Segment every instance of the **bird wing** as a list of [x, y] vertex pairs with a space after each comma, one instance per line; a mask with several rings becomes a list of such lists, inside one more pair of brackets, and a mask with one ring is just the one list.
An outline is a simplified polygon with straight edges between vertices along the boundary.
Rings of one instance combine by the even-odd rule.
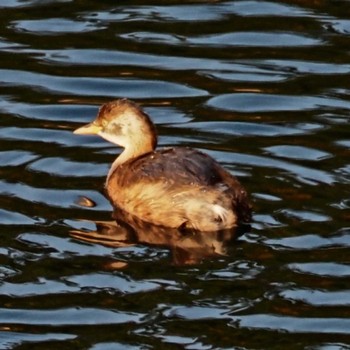
[[219, 170], [220, 166], [209, 156], [199, 151], [187, 148], [173, 148], [165, 149], [155, 152], [149, 153], [143, 156], [125, 163], [116, 169], [118, 173], [117, 180], [119, 185], [127, 186], [141, 181], [145, 183], [174, 182], [177, 186], [184, 185], [188, 185], [211, 186], [223, 180]]

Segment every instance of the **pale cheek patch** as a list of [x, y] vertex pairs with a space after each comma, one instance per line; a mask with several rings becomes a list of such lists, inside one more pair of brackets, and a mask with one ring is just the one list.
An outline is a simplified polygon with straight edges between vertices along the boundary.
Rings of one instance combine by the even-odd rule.
[[110, 142], [119, 146], [126, 147], [126, 142], [125, 137], [121, 135], [117, 135], [103, 132], [100, 132], [97, 134], [106, 140]]

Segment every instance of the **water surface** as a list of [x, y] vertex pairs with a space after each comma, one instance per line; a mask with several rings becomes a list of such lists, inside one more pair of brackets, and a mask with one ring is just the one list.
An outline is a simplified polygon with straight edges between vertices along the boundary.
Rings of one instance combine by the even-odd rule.
[[[350, 131], [349, 126], [350, 104], [350, 12], [348, 2], [300, 1], [188, 1], [128, 2], [61, 0], [40, 1], [5, 0], [0, 3], [0, 146], [0, 301], [0, 349], [7, 349], [241, 349], [282, 349], [333, 350], [350, 349], [349, 247], [350, 243]], [[92, 120], [101, 104], [118, 97], [127, 97], [139, 102], [157, 124], [160, 146], [192, 146], [208, 153], [239, 178], [251, 195], [254, 206], [254, 217], [250, 232], [182, 235], [175, 230], [159, 229], [133, 221], [134, 231], [111, 220], [111, 207], [103, 194], [103, 183], [110, 164], [120, 150], [100, 139], [73, 135], [74, 128]]]

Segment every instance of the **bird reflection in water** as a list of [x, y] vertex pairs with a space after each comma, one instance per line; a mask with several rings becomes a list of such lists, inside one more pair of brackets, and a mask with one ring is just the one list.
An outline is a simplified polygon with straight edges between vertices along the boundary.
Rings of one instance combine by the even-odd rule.
[[[203, 260], [227, 255], [228, 248], [234, 243], [237, 237], [249, 230], [249, 225], [242, 225], [234, 228], [212, 232], [203, 232], [191, 230], [181, 230], [158, 226], [145, 222], [134, 216], [126, 212], [116, 208], [113, 214], [114, 221], [98, 221], [93, 223], [96, 225], [96, 230], [91, 231], [81, 230], [71, 230], [71, 236], [84, 241], [101, 244], [111, 247], [125, 247], [140, 244], [164, 247], [170, 250], [173, 264], [178, 266], [199, 264]], [[126, 266], [122, 262], [119, 267]]]

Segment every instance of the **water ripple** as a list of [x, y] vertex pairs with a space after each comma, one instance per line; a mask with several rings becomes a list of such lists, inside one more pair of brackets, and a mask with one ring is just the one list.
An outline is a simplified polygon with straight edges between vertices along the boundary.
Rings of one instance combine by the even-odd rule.
[[257, 314], [253, 315], [240, 316], [234, 319], [233, 318], [233, 323], [239, 327], [254, 329], [263, 329], [273, 331], [286, 331], [292, 333], [307, 333], [330, 334], [350, 334], [350, 320], [346, 318], [333, 318], [329, 317], [325, 318], [319, 317], [315, 317], [305, 318], [280, 316], [268, 314]]
[[272, 47], [297, 47], [321, 45], [322, 41], [315, 38], [312, 38], [297, 34], [285, 33], [279, 33], [275, 31], [273, 33], [251, 32], [239, 32], [219, 34], [210, 34], [194, 37], [184, 37], [171, 35], [143, 32], [137, 32], [121, 35], [122, 38], [153, 43], [162, 43], [185, 46], [194, 46], [217, 47], [221, 48], [241, 46], [242, 47]]
[[5, 209], [0, 209], [0, 225], [30, 225], [36, 223], [37, 221], [25, 215], [11, 211], [3, 210]]
[[350, 265], [338, 263], [328, 262], [330, 263], [324, 262], [316, 262], [314, 263], [297, 263], [289, 264], [289, 268], [294, 271], [300, 273], [315, 275], [323, 276], [327, 276], [335, 278], [346, 278], [350, 276]]
[[140, 313], [135, 313], [115, 311], [105, 309], [89, 308], [66, 308], [50, 310], [20, 309], [10, 309], [2, 308], [0, 314], [0, 323], [12, 324], [40, 325], [55, 326], [82, 325], [94, 325], [98, 324], [102, 325], [119, 324], [134, 322], [140, 322], [145, 315]]
[[[186, 125], [176, 124], [171, 126], [177, 128], [182, 128], [185, 130], [191, 130], [203, 133], [208, 133], [212, 134], [215, 133], [234, 137], [237, 136], [251, 136], [258, 135], [266, 137], [281, 136], [298, 135], [307, 133], [307, 131], [303, 125], [287, 126], [249, 122], [239, 122], [212, 121], [208, 122], [193, 122], [185, 124]], [[321, 125], [313, 124], [314, 125], [309, 125], [308, 130], [321, 128]]]
[[209, 153], [213, 155], [217, 159], [222, 162], [229, 163], [233, 161], [238, 164], [243, 164], [251, 166], [269, 168], [279, 169], [285, 173], [291, 174], [296, 181], [300, 181], [305, 184], [312, 185], [316, 185], [319, 183], [332, 184], [336, 181], [336, 177], [331, 173], [321, 170], [299, 165], [294, 163], [279, 160], [268, 157], [257, 156], [245, 154], [241, 154], [209, 151]]
[[33, 20], [25, 20], [14, 22], [10, 25], [16, 30], [39, 35], [54, 35], [66, 33], [74, 33], [89, 32], [103, 29], [104, 27], [97, 25], [93, 23], [89, 23], [85, 21], [75, 21], [62, 18], [49, 18], [51, 19]]
[[10, 151], [0, 151], [0, 165], [1, 167], [12, 166], [17, 166], [25, 164], [30, 162], [38, 157], [38, 156], [31, 152], [25, 151], [16, 150], [12, 150]]
[[212, 98], [207, 102], [208, 106], [226, 110], [244, 112], [248, 113], [257, 112], [289, 111], [304, 111], [316, 109], [323, 107], [324, 108], [339, 108], [350, 109], [350, 102], [344, 100], [328, 98], [324, 98], [315, 96], [302, 96], [280, 95], [257, 93], [238, 93], [234, 94], [224, 94]]
[[82, 162], [75, 162], [65, 159], [61, 157], [52, 157], [48, 158], [44, 158], [31, 163], [27, 168], [27, 169], [31, 171], [47, 173], [53, 175], [57, 176], [70, 177], [82, 177], [86, 176], [93, 177], [104, 177], [108, 173], [109, 165], [105, 164], [90, 163]]
[[323, 237], [316, 234], [309, 234], [301, 235], [294, 237], [285, 237], [277, 239], [267, 239], [263, 242], [276, 249], [303, 249], [312, 250], [324, 248], [339, 247], [350, 247], [349, 233], [341, 233], [330, 237]]
[[36, 60], [48, 63], [78, 65], [83, 65], [114, 66], [116, 62], [123, 66], [137, 66], [147, 68], [173, 70], [212, 69], [216, 71], [219, 69], [224, 70], [237, 69], [235, 63], [230, 61], [218, 61], [207, 58], [200, 58], [180, 56], [164, 55], [161, 56], [149, 53], [115, 50], [110, 50], [101, 48], [87, 49], [67, 49], [63, 51], [50, 49], [46, 50], [25, 49], [17, 50], [34, 57]]
[[325, 21], [325, 22], [327, 26], [332, 28], [332, 30], [341, 34], [349, 35], [350, 33], [350, 20], [346, 19], [335, 19], [333, 20]]
[[64, 121], [68, 122], [73, 121], [82, 123], [88, 120], [89, 116], [96, 114], [96, 108], [87, 105], [71, 104], [37, 104], [23, 103], [16, 101], [12, 101], [11, 99], [3, 97], [0, 101], [0, 107], [1, 111], [8, 113], [14, 116], [15, 115], [32, 120], [43, 120], [47, 121], [60, 122]]
[[35, 233], [25, 233], [18, 236], [17, 240], [33, 247], [37, 247], [50, 251], [49, 254], [52, 258], [59, 259], [66, 259], [68, 255], [79, 256], [103, 256], [107, 257], [113, 255], [113, 249], [106, 247], [102, 246], [88, 245], [81, 244], [73, 241], [69, 238], [63, 238]]
[[119, 96], [135, 98], [158, 97], [162, 98], [175, 97], [204, 96], [208, 94], [206, 91], [174, 83], [154, 80], [145, 80], [126, 78], [95, 78], [54, 76], [23, 71], [9, 70], [0, 70], [2, 78], [2, 82], [14, 86], [28, 86], [36, 90], [38, 89], [43, 90], [47, 93], [52, 93], [77, 94], [91, 96], [108, 96], [112, 97]]
[[57, 4], [63, 3], [72, 2], [72, 0], [45, 0], [44, 2], [39, 0], [31, 0], [23, 2], [22, 0], [3, 0], [0, 5], [0, 8], [12, 8], [31, 7], [40, 7], [41, 5], [45, 5], [59, 3]]
[[111, 293], [124, 293], [122, 294], [141, 293], [139, 292], [148, 293], [154, 291], [161, 288], [161, 284], [146, 280], [142, 281], [132, 281], [127, 278], [120, 276], [108, 274], [96, 273], [84, 275], [78, 276], [73, 276], [65, 279], [72, 285], [77, 286], [81, 289], [89, 289], [90, 293], [94, 291], [97, 292], [101, 290], [107, 290]]
[[187, 321], [200, 320], [230, 320], [232, 327], [238, 328], [261, 329], [280, 332], [285, 331], [292, 333], [319, 333], [346, 334], [350, 334], [350, 320], [346, 318], [323, 318], [319, 317], [309, 318], [280, 316], [271, 314], [230, 315], [229, 310], [225, 308], [191, 307], [183, 307], [174, 307], [164, 313], [166, 317], [177, 318], [183, 319]]
[[77, 338], [77, 335], [72, 334], [56, 333], [43, 333], [45, 332], [39, 334], [31, 333], [8, 331], [0, 331], [0, 346], [4, 349], [12, 349], [22, 344], [33, 343], [35, 344], [50, 341], [48, 342], [66, 341]]
[[350, 290], [338, 291], [330, 292], [332, 291], [325, 291], [305, 289], [294, 289], [290, 290], [287, 290], [280, 292], [280, 296], [286, 299], [294, 301], [301, 301], [308, 304], [319, 307], [334, 306], [339, 306], [343, 307], [346, 306], [350, 306]]
[[11, 183], [4, 181], [0, 181], [0, 192], [4, 195], [10, 196], [22, 199], [32, 203], [41, 203], [53, 207], [68, 208], [77, 207], [76, 201], [83, 194], [88, 197], [93, 201], [100, 204], [93, 210], [109, 211], [110, 207], [105, 198], [100, 194], [91, 190], [87, 190], [84, 192], [77, 190], [68, 190], [45, 188], [36, 188], [20, 183]]
[[96, 19], [103, 22], [128, 21], [164, 21], [179, 22], [218, 21], [223, 20], [231, 15], [248, 16], [283, 16], [287, 17], [302, 16], [307, 16], [313, 13], [300, 7], [264, 1], [255, 1], [249, 0], [247, 1], [232, 2], [228, 1], [218, 3], [194, 5], [190, 4], [180, 5], [155, 6], [119, 7], [109, 11], [104, 11], [88, 13], [85, 16], [86, 19]]
[[333, 156], [330, 153], [321, 151], [316, 149], [313, 149], [309, 147], [298, 146], [286, 145], [280, 145], [278, 146], [274, 146], [266, 147], [265, 150], [274, 155], [277, 156], [290, 159], [296, 159], [312, 161], [319, 161]]

